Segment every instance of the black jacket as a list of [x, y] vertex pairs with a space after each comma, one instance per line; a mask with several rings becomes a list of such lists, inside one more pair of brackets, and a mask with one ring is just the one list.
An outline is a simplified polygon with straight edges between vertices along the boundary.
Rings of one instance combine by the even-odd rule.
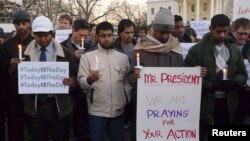
[[18, 82], [17, 69], [13, 70], [15, 71], [10, 71], [10, 62], [11, 58], [18, 58], [18, 45], [22, 45], [23, 49], [22, 48], [23, 53], [25, 49], [28, 45], [34, 38], [30, 34], [25, 38], [24, 39], [20, 38], [18, 34], [16, 36], [11, 38], [4, 43], [0, 49], [0, 64], [1, 84], [1, 88], [0, 88], [2, 92], [1, 92], [4, 97], [8, 97], [12, 98], [14, 97], [18, 97]]

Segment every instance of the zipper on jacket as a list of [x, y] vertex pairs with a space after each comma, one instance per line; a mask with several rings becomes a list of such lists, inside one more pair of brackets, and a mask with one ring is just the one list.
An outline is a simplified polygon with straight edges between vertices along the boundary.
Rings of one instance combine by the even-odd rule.
[[126, 92], [124, 88], [123, 92], [124, 91], [125, 98], [126, 100], [126, 104], [128, 104], [128, 97]]
[[109, 64], [109, 68], [110, 78], [109, 76], [110, 80], [109, 83], [110, 81], [110, 89], [111, 95], [110, 93], [111, 101], [111, 110], [110, 108], [111, 112], [110, 111], [111, 118], [113, 114], [112, 109], [113, 105], [112, 107], [113, 103], [112, 105], [112, 88], [111, 83], [112, 81], [111, 76], [112, 76], [110, 62], [108, 54], [109, 56], [109, 51], [111, 50], [108, 50], [107, 52], [107, 56], [108, 60], [107, 58]]
[[93, 100], [94, 88], [91, 88], [90, 93], [90, 103], [93, 104]]
[[60, 109], [58, 103], [57, 97], [55, 96], [56, 103], [58, 111], [59, 115], [60, 113]]
[[36, 94], [35, 97], [35, 109], [37, 113], [37, 106], [38, 94]]

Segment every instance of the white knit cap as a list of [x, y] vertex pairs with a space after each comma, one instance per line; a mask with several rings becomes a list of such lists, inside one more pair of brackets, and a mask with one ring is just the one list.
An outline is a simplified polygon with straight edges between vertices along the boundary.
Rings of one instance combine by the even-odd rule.
[[35, 32], [50, 32], [52, 31], [53, 33], [53, 25], [51, 21], [48, 17], [42, 16], [38, 16], [40, 17], [37, 17], [33, 20], [32, 25], [32, 31]]
[[163, 9], [160, 9], [158, 13], [155, 15], [154, 20], [152, 24], [152, 26], [154, 30], [165, 31], [172, 31], [174, 27], [174, 16], [172, 14], [171, 10], [165, 8], [161, 8]]

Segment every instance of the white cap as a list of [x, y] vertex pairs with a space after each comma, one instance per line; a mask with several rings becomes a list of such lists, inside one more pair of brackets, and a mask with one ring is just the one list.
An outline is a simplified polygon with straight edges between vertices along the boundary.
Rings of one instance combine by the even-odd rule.
[[38, 17], [37, 17], [33, 20], [32, 25], [32, 31], [35, 32], [48, 32], [53, 31], [53, 25], [50, 19], [44, 16], [40, 16]]

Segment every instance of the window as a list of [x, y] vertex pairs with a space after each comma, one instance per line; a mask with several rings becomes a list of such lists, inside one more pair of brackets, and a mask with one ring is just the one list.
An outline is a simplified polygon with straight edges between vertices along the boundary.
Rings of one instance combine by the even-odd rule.
[[162, 9], [162, 7], [159, 8]]
[[179, 6], [179, 13], [181, 13], [181, 6]]
[[169, 6], [168, 9], [171, 10], [171, 6]]
[[207, 3], [204, 3], [203, 6], [203, 10], [206, 11], [207, 11], [207, 5], [208, 7]]
[[195, 5], [193, 5], [195, 4], [191, 5], [191, 12], [195, 12]]
[[154, 15], [154, 8], [151, 8], [151, 15]]

